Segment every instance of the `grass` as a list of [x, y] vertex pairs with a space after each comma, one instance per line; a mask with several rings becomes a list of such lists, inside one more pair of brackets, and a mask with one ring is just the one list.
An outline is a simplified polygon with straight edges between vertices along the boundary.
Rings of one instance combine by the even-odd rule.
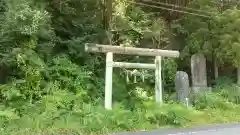
[[[191, 107], [187, 108], [183, 105], [172, 102], [167, 103], [160, 106], [151, 101], [144, 101], [135, 108], [136, 109], [130, 110], [126, 109], [122, 104], [114, 104], [113, 110], [105, 110], [102, 106], [89, 104], [85, 103], [75, 104], [70, 108], [61, 104], [61, 107], [55, 105], [50, 102], [42, 102], [26, 107], [16, 114], [16, 110], [5, 109], [0, 112], [0, 135], [57, 135], [74, 135], [89, 134], [98, 135], [108, 133], [112, 133], [124, 131], [147, 130], [162, 127], [185, 127], [215, 123], [237, 122], [240, 121], [240, 106], [237, 100], [235, 100], [237, 95], [232, 93], [230, 89], [235, 89], [235, 86], [227, 89], [216, 90], [212, 92], [203, 93], [194, 95], [193, 98], [195, 99]], [[61, 102], [58, 98], [59, 105], [62, 101], [68, 103], [70, 102], [66, 101], [67, 97], [63, 97]]]

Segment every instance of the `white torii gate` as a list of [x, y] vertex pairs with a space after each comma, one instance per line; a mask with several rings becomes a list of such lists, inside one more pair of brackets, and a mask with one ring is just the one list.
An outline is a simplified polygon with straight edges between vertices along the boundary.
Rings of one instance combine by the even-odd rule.
[[[179, 51], [162, 50], [158, 49], [139, 48], [129, 47], [113, 46], [109, 45], [91, 44], [87, 43], [86, 45], [85, 43], [85, 51], [88, 52], [95, 52], [106, 53], [106, 65], [105, 86], [105, 108], [107, 109], [111, 109], [112, 107], [112, 77], [113, 67], [130, 68], [137, 68], [154, 69], [155, 71], [155, 98], [156, 102], [161, 103], [163, 102], [162, 97], [162, 90], [161, 63], [161, 57], [179, 57]], [[113, 53], [120, 54], [132, 55], [147, 56], [155, 56], [155, 64], [137, 63], [118, 62], [114, 62], [113, 59]]]

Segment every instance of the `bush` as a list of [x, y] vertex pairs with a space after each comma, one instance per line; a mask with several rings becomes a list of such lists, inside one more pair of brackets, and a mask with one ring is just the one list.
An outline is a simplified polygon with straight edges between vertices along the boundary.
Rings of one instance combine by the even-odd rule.
[[[170, 104], [158, 105], [155, 103], [145, 103], [145, 107], [146, 111], [145, 117], [152, 123], [160, 125], [167, 125], [180, 126], [184, 126], [194, 121], [194, 117], [195, 118], [201, 117], [202, 113], [193, 109], [194, 108], [187, 108], [183, 105], [179, 104], [174, 104], [176, 103]], [[147, 111], [150, 110], [152, 111]]]
[[[61, 96], [61, 100], [57, 99], [57, 102], [53, 102], [49, 100], [40, 102], [36, 105], [27, 107], [22, 112], [21, 117], [13, 119], [2, 121], [2, 128], [4, 132], [9, 132], [18, 131], [25, 132], [25, 130], [39, 131], [43, 132], [47, 130], [62, 130], [76, 131], [88, 134], [92, 132], [97, 133], [102, 133], [111, 132], [136, 130], [143, 129], [151, 129], [167, 125], [172, 126], [184, 126], [194, 121], [203, 115], [203, 113], [197, 111], [192, 108], [186, 109], [184, 106], [176, 104], [165, 104], [161, 106], [151, 102], [145, 103], [138, 109], [133, 111], [125, 110], [123, 105], [119, 104], [115, 104], [112, 110], [106, 110], [101, 106], [94, 106], [90, 104], [73, 104], [73, 106], [70, 110], [68, 102], [73, 100], [67, 95]], [[2, 118], [6, 118], [7, 116], [2, 116]]]
[[192, 98], [194, 107], [198, 110], [202, 110], [208, 108], [219, 109], [226, 110], [231, 109], [233, 109], [237, 106], [234, 103], [230, 102], [226, 99], [223, 97], [222, 97], [220, 93], [206, 92], [203, 93], [199, 92], [194, 95], [193, 96]]
[[138, 103], [133, 110], [126, 109], [124, 105], [120, 103], [114, 104], [112, 110], [107, 110], [100, 105], [88, 103], [84, 103], [82, 99], [78, 97], [80, 95], [58, 89], [50, 95], [43, 96], [41, 100], [33, 104], [27, 104], [23, 107], [21, 107], [21, 111], [16, 112], [14, 109], [9, 108], [7, 111], [3, 105], [2, 107], [0, 127], [2, 134], [6, 133], [17, 134], [24, 134], [37, 133], [45, 135], [45, 134], [60, 135], [64, 133], [72, 135], [88, 134], [94, 133], [97, 134], [102, 134], [112, 132], [128, 131], [135, 130], [152, 129], [160, 127], [168, 126], [181, 127], [199, 124], [221, 122], [236, 121], [240, 120], [239, 106], [229, 101], [219, 92], [213, 93], [215, 92], [198, 93], [194, 95], [195, 101], [192, 107], [187, 108], [181, 104], [171, 103], [159, 105], [149, 99]]
[[222, 97], [223, 97], [229, 101], [230, 102], [232, 102], [236, 104], [240, 104], [240, 87], [237, 85], [229, 85], [223, 88], [219, 91], [218, 91]]

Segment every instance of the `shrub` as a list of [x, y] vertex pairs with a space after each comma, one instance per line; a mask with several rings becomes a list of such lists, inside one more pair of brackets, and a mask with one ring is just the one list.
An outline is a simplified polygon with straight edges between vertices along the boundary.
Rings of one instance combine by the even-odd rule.
[[226, 99], [221, 96], [220, 93], [206, 92], [199, 92], [195, 94], [194, 94], [192, 98], [194, 107], [198, 110], [202, 110], [208, 108], [222, 109], [223, 110], [232, 109], [236, 107], [236, 105], [234, 103], [230, 102]]

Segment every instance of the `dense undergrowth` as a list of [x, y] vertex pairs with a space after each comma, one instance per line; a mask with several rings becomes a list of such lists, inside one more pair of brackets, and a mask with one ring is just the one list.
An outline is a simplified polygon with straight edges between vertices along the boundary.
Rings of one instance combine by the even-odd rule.
[[156, 104], [152, 101], [143, 101], [131, 111], [119, 103], [114, 104], [113, 110], [105, 110], [102, 105], [100, 105], [89, 103], [85, 103], [79, 100], [78, 96], [69, 93], [65, 93], [60, 91], [56, 92], [51, 95], [44, 96], [41, 100], [33, 104], [27, 104], [24, 106], [19, 107], [18, 113], [14, 110], [10, 108], [9, 109], [5, 108], [1, 112], [1, 134], [34, 134], [41, 133], [42, 135], [53, 133], [57, 135], [63, 133], [74, 134], [100, 134], [118, 132], [122, 131], [143, 130], [152, 129], [162, 127], [182, 127], [214, 123], [235, 122], [240, 121], [240, 106], [238, 101], [240, 89], [236, 86], [229, 86], [222, 89], [216, 88], [211, 92], [201, 93], [194, 95], [194, 102], [188, 108], [182, 104], [175, 103], [169, 100], [165, 104], [161, 105]]

